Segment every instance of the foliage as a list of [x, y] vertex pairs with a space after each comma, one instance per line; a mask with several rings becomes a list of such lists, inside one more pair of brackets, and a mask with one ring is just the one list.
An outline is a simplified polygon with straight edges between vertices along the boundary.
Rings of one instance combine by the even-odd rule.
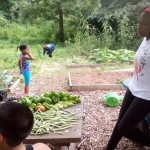
[[17, 46], [15, 46], [11, 44], [7, 41], [2, 41], [1, 39], [0, 44], [0, 55], [1, 53], [0, 58], [0, 71], [5, 70], [5, 69], [8, 70], [10, 68], [15, 68], [17, 67], [16, 63], [17, 65], [17, 60], [13, 58], [16, 58], [16, 53], [15, 55], [16, 49]]
[[0, 27], [3, 27], [8, 24], [8, 21], [2, 13], [0, 13]]
[[71, 2], [67, 0], [63, 1], [63, 2], [59, 0], [51, 1], [45, 1], [47, 0], [42, 1], [38, 0], [39, 1], [26, 2], [28, 1], [21, 1], [19, 4], [20, 8], [19, 13], [19, 19], [24, 22], [26, 21], [34, 23], [38, 18], [44, 18], [46, 20], [54, 20], [58, 28], [56, 28], [57, 30], [57, 34], [56, 32], [55, 36], [59, 41], [64, 42], [65, 38], [64, 31], [64, 13], [66, 10], [69, 11], [71, 7], [67, 7], [74, 4], [72, 0]]
[[[49, 68], [49, 66], [53, 66], [53, 62], [54, 63], [66, 64], [67, 62], [66, 60], [69, 58], [73, 58], [73, 57], [78, 55], [75, 48], [67, 45], [65, 47], [57, 45], [56, 46], [55, 50], [53, 53], [53, 57], [51, 60], [47, 55], [43, 55], [43, 48], [42, 50], [43, 44], [39, 43], [40, 44], [26, 43], [29, 44], [29, 45], [31, 53], [35, 59], [36, 60], [32, 61], [32, 72], [36, 74], [37, 70], [42, 69], [43, 66], [45, 66]], [[0, 55], [1, 53], [0, 60], [0, 71], [7, 69], [8, 70], [17, 70], [15, 71], [19, 72], [18, 66], [18, 62], [20, 55], [21, 54], [19, 50], [17, 50], [18, 42], [12, 43], [11, 44], [8, 40], [4, 41], [0, 40]]]
[[129, 62], [133, 62], [133, 60], [135, 53], [134, 51], [130, 51], [126, 49], [110, 50], [107, 48], [102, 48], [104, 49], [100, 48], [102, 49], [94, 49], [92, 53], [90, 54], [89, 59], [96, 61], [98, 63], [107, 63], [122, 62], [120, 63]]
[[1, 11], [2, 11], [4, 16], [9, 19], [11, 18], [11, 8], [13, 5], [15, 1], [16, 0], [1, 0], [0, 3], [1, 1], [0, 10]]
[[[67, 39], [72, 38], [73, 34], [68, 34], [68, 32], [70, 32], [69, 28], [64, 26], [64, 18], [68, 18], [65, 20], [69, 20], [71, 19], [67, 16], [75, 16], [75, 18], [85, 17], [86, 18], [91, 12], [92, 11], [96, 11], [100, 6], [100, 1], [98, 0], [93, 2], [92, 0], [86, 0], [86, 3], [81, 1], [73, 0], [72, 1], [68, 0], [60, 1], [62, 0], [53, 0], [49, 1], [45, 0], [19, 0], [21, 1], [13, 0], [7, 0], [6, 6], [10, 5], [7, 7], [8, 11], [6, 11], [1, 6], [0, 9], [4, 12], [6, 12], [9, 17], [10, 17], [12, 21], [16, 21], [22, 24], [30, 23], [31, 24], [37, 24], [37, 20], [41, 20], [45, 21], [49, 20], [50, 21], [55, 21], [55, 22], [57, 33], [55, 33], [55, 39], [57, 39], [57, 41], [63, 42]], [[1, 5], [5, 5], [4, 1]], [[76, 19], [76, 23], [75, 24], [79, 21]], [[70, 35], [72, 37], [67, 37]]]
[[[38, 58], [43, 59], [41, 49], [43, 44], [51, 42], [55, 44], [61, 44], [58, 42], [65, 42], [60, 46], [66, 46], [67, 48], [64, 47], [59, 49], [65, 49], [65, 51], [61, 51], [65, 57], [69, 55], [75, 62], [79, 55], [84, 56], [90, 56], [94, 49], [100, 49], [106, 47], [113, 50], [116, 49], [132, 49], [136, 51], [140, 41], [137, 35], [137, 21], [139, 14], [140, 10], [148, 4], [150, 4], [149, 1], [133, 0], [125, 0], [121, 1], [117, 0], [93, 0], [85, 0], [84, 2], [81, 0], [72, 0], [74, 1], [66, 0], [63, 1], [59, 0], [19, 0], [21, 1], [13, 0], [6, 0], [1, 3], [0, 10], [2, 12], [0, 15], [0, 36], [1, 40], [7, 40], [7, 46], [3, 48], [0, 51], [4, 55], [2, 61], [1, 59], [2, 67], [8, 67], [4, 64], [7, 59], [10, 64], [10, 68], [15, 66], [16, 62], [12, 60], [17, 56], [14, 52], [17, 45], [23, 42], [33, 45], [33, 49], [38, 51], [34, 53]], [[8, 51], [4, 51], [11, 48], [13, 52]], [[36, 64], [34, 67], [37, 68]], [[14, 64], [10, 62], [14, 62]]]
[[4, 27], [0, 29], [0, 37], [3, 39], [7, 39], [12, 43], [18, 43], [18, 44], [22, 42], [29, 43], [43, 43], [54, 42], [56, 41], [55, 36], [56, 32], [55, 31], [55, 25], [53, 21], [49, 21], [42, 23], [39, 25], [32, 25], [32, 26], [29, 24], [21, 25], [14, 22], [15, 23], [11, 23]]
[[14, 77], [13, 76], [9, 74], [7, 70], [4, 70], [0, 72], [0, 90], [7, 88], [7, 86], [11, 85], [14, 79]]
[[[100, 32], [95, 28], [91, 26], [89, 26], [88, 22], [84, 21], [86, 20], [81, 20], [80, 25], [79, 31], [76, 36], [75, 41], [76, 48], [79, 54], [89, 56], [91, 52], [92, 53], [94, 49], [106, 47], [110, 49], [125, 49], [123, 48], [130, 49], [134, 49], [135, 52], [137, 48], [139, 43], [139, 39], [137, 38], [136, 31], [134, 31], [134, 26], [129, 26], [125, 19], [122, 19], [119, 24], [118, 26], [117, 33], [116, 32], [112, 30], [112, 28], [109, 23], [106, 19], [103, 23], [103, 30], [104, 31]], [[134, 41], [132, 40], [135, 39]]]
[[[140, 1], [136, 5], [134, 4], [135, 2], [127, 0], [125, 1], [120, 1], [116, 0], [111, 3], [107, 1], [102, 1], [102, 9], [94, 13], [90, 13], [92, 14], [87, 18], [88, 23], [95, 27], [96, 28], [98, 28], [102, 35], [103, 35], [108, 38], [106, 46], [109, 47], [110, 49], [123, 48], [132, 49], [136, 50], [137, 49], [137, 45], [139, 45], [139, 38], [137, 35], [137, 28], [138, 20], [137, 22], [140, 13], [142, 9], [150, 3], [147, 1], [144, 3]], [[108, 41], [110, 41], [110, 45], [108, 46]], [[107, 38], [104, 38], [104, 42], [105, 40]], [[106, 34], [106, 33], [110, 33], [111, 34]]]
[[138, 5], [136, 4], [141, 3], [141, 5], [146, 5], [146, 3], [150, 2], [150, 0], [143, 0], [145, 1], [141, 0], [121, 0], [123, 1], [117, 0], [101, 0], [101, 3], [102, 7], [110, 9], [116, 9], [125, 7], [127, 5]]

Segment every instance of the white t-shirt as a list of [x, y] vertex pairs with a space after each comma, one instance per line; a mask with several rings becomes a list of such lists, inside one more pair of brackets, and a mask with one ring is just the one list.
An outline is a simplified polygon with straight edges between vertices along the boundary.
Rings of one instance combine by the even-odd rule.
[[134, 62], [134, 70], [133, 77], [129, 85], [129, 88], [133, 95], [140, 98], [147, 100], [150, 100], [150, 40], [146, 41], [146, 38], [144, 38], [143, 41], [140, 46], [138, 50], [135, 55]]

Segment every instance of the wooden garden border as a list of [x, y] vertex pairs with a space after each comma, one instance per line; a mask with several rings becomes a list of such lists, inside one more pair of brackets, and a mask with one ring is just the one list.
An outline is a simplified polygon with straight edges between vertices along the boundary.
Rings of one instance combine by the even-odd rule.
[[8, 88], [8, 91], [11, 93], [15, 93], [15, 90], [16, 88], [19, 84], [22, 76], [19, 76], [18, 78], [11, 87]]
[[79, 84], [72, 84], [71, 77], [70, 73], [68, 73], [68, 79], [69, 87], [69, 91], [87, 91], [102, 90], [121, 90], [125, 89], [123, 85], [121, 84], [83, 84], [85, 85]]
[[[90, 91], [94, 90], [92, 91], [97, 90], [121, 90], [125, 89], [123, 85], [121, 84], [72, 84], [71, 75], [69, 71], [68, 75], [69, 89], [69, 91]], [[98, 67], [103, 68], [105, 66], [111, 66], [118, 65], [121, 63], [116, 62], [118, 63], [109, 63], [93, 64], [69, 64], [68, 62], [68, 68], [86, 68], [84, 67], [94, 68]], [[114, 71], [130, 71], [133, 69], [128, 68], [130, 69], [111, 70]], [[123, 63], [126, 64], [132, 64], [129, 62], [125, 62], [127, 63]]]
[[92, 68], [101, 67], [101, 65], [99, 64], [75, 64], [77, 65], [72, 64], [68, 64], [68, 68], [83, 68], [88, 67]]
[[[70, 68], [83, 68], [88, 67], [93, 68], [100, 67], [101, 68], [105, 66], [109, 66], [120, 65], [120, 63], [118, 62], [116, 63], [107, 63], [93, 64], [70, 64], [68, 63], [67, 67]], [[132, 64], [129, 62], [125, 62], [127, 63], [123, 63], [127, 65], [128, 64]]]

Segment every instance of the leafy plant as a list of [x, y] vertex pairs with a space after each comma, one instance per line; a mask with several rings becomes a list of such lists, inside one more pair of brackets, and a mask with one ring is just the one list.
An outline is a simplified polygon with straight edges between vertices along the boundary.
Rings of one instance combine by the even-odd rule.
[[13, 77], [9, 75], [7, 70], [2, 70], [4, 71], [0, 72], [0, 90], [2, 90], [6, 88], [6, 84], [8, 84], [12, 81]]
[[105, 63], [120, 62], [133, 62], [133, 59], [135, 52], [130, 50], [125, 49], [113, 50], [109, 50], [108, 48], [104, 48], [102, 49], [94, 49], [93, 51], [88, 58], [91, 60], [93, 60], [98, 63]]

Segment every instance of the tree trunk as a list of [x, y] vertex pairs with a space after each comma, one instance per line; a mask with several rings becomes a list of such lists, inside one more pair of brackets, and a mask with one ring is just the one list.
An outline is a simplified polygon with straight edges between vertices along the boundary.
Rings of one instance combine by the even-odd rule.
[[59, 12], [59, 36], [60, 42], [64, 42], [65, 41], [64, 36], [64, 29], [63, 16], [63, 11], [60, 7]]

